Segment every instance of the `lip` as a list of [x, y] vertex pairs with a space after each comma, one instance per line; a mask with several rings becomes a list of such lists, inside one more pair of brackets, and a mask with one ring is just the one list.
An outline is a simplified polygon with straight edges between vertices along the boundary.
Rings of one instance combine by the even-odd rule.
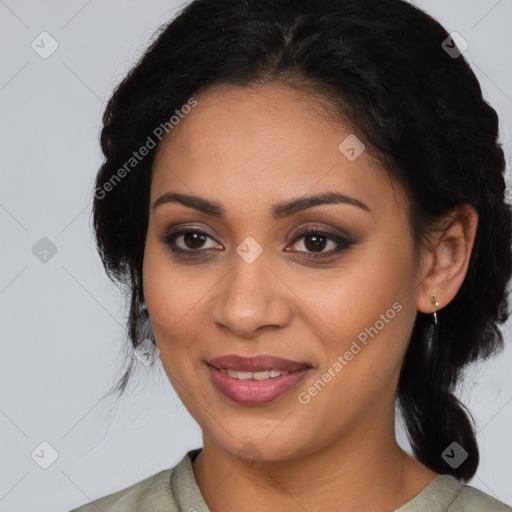
[[[234, 354], [230, 354], [207, 361], [207, 365], [213, 384], [224, 396], [241, 405], [252, 406], [268, 404], [287, 394], [303, 380], [313, 367], [308, 363], [295, 361], [268, 355], [264, 355], [252, 357], [244, 357]], [[269, 370], [287, 370], [288, 374], [264, 380], [240, 380], [223, 373], [220, 369], [239, 371], [253, 372]]]
[[241, 356], [236, 354], [229, 354], [211, 359], [206, 362], [217, 369], [230, 369], [236, 371], [256, 372], [275, 369], [276, 370], [284, 370], [292, 372], [305, 368], [311, 368], [311, 364], [306, 362], [301, 362], [269, 355], [263, 355], [248, 357]]

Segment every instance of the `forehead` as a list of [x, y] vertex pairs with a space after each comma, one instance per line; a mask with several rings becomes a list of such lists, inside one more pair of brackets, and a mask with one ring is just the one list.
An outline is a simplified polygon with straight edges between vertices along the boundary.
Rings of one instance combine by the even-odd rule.
[[[195, 97], [197, 104], [162, 140], [154, 161], [152, 198], [168, 189], [217, 198], [226, 196], [265, 200], [334, 190], [358, 197], [365, 203], [385, 202], [391, 198], [396, 204], [393, 188], [386, 173], [377, 161], [369, 156], [348, 125], [334, 120], [327, 103], [315, 95], [279, 83], [247, 87], [216, 86]], [[346, 152], [347, 147], [355, 152]]]

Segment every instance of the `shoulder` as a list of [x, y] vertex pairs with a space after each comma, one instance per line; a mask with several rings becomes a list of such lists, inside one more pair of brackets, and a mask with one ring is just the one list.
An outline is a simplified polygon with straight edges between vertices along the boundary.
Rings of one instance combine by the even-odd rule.
[[450, 475], [443, 474], [437, 477], [414, 498], [394, 512], [507, 512], [512, 512], [512, 508], [477, 489], [468, 485], [464, 485], [457, 479]]
[[104, 512], [131, 512], [147, 510], [155, 511], [160, 510], [159, 506], [164, 502], [166, 508], [160, 508], [169, 512], [179, 512], [177, 506], [173, 508], [171, 505], [175, 500], [171, 493], [170, 479], [174, 468], [164, 470], [134, 484], [126, 488], [93, 501], [69, 512], [96, 512], [100, 510]]
[[201, 449], [195, 449], [186, 453], [182, 459], [175, 467], [161, 471], [150, 476], [123, 489], [93, 501], [70, 511], [71, 512], [111, 512], [178, 512], [182, 509], [181, 505], [184, 499], [191, 499], [198, 503], [201, 499], [200, 493], [193, 479], [193, 474], [191, 462]]
[[460, 492], [447, 509], [447, 512], [512, 512], [512, 507], [509, 506], [499, 501], [485, 493], [477, 489], [467, 485], [464, 485]]

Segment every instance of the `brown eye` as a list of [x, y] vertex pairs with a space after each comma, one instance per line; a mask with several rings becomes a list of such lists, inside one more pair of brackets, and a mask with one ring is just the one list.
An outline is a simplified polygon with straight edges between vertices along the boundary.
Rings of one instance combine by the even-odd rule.
[[325, 247], [327, 243], [327, 237], [320, 235], [314, 234], [312, 235], [308, 235], [304, 237], [305, 245], [309, 251], [315, 252], [322, 251]]
[[193, 232], [191, 231], [184, 235], [183, 236], [183, 241], [186, 246], [191, 249], [198, 249], [203, 246], [205, 242], [207, 237], [203, 234], [199, 232]]
[[[321, 231], [318, 227], [306, 229], [295, 238], [293, 244], [295, 248], [288, 252], [302, 253], [311, 258], [320, 257], [328, 257], [339, 253], [344, 250], [349, 248], [352, 244], [348, 239], [325, 231]], [[329, 250], [324, 249], [329, 248]]]
[[185, 229], [179, 229], [166, 235], [159, 237], [162, 242], [169, 247], [169, 248], [173, 253], [191, 256], [198, 256], [212, 250], [216, 250], [223, 247], [216, 243], [210, 235], [202, 230], [189, 228]]

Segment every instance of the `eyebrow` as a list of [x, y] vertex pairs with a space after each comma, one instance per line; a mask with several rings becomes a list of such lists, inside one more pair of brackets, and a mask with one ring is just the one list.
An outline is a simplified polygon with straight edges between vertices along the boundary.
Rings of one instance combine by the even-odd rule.
[[[321, 194], [304, 196], [280, 203], [274, 204], [271, 209], [273, 220], [279, 220], [285, 218], [312, 207], [320, 205], [337, 204], [346, 204], [355, 206], [371, 213], [370, 208], [358, 199], [336, 192], [326, 192]], [[198, 196], [172, 192], [167, 192], [154, 201], [153, 210], [164, 203], [177, 203], [215, 217], [223, 219], [226, 218], [226, 211], [222, 205], [216, 202]]]

